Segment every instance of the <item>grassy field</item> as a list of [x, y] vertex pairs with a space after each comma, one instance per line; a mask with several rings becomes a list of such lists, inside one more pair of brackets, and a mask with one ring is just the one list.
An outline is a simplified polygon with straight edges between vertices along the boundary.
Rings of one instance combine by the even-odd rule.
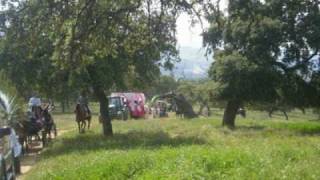
[[54, 143], [42, 153], [39, 162], [22, 178], [27, 179], [129, 179], [320, 179], [320, 121], [309, 111], [306, 116], [298, 112], [289, 112], [289, 121], [284, 120], [283, 116], [277, 114], [271, 119], [267, 117], [267, 113], [255, 112], [249, 112], [247, 119], [237, 118], [237, 128], [232, 131], [221, 127], [221, 111], [216, 110], [213, 117], [187, 120], [173, 118], [120, 121], [113, 121], [114, 137], [108, 138], [102, 136], [101, 128], [95, 116], [93, 120], [93, 128], [85, 134], [77, 134], [73, 114], [62, 114], [54, 116], [61, 130], [68, 131], [56, 139]]

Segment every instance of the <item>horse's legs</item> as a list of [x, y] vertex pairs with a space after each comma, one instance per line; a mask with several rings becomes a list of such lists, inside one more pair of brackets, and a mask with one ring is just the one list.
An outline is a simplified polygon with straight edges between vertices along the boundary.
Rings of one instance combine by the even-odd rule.
[[42, 139], [41, 138], [39, 134], [37, 132], [36, 136], [38, 141]]
[[88, 120], [88, 131], [90, 129], [91, 119], [91, 117], [89, 117]]
[[46, 137], [49, 139], [47, 140], [51, 140], [51, 133], [52, 125], [49, 125], [46, 129]]
[[80, 123], [82, 122], [78, 121], [77, 120], [78, 125], [79, 133], [81, 133], [81, 124]]
[[52, 139], [51, 132], [53, 128], [53, 124], [50, 124], [48, 128], [47, 133], [49, 136], [47, 137], [51, 140]]
[[84, 133], [85, 131], [86, 125], [86, 121], [84, 119], [82, 122], [82, 129]]
[[46, 128], [45, 130], [41, 132], [42, 136], [42, 144], [44, 148], [47, 144], [47, 133]]
[[56, 124], [54, 123], [53, 129], [54, 131], [54, 136], [56, 139], [57, 133]]
[[29, 142], [30, 144], [29, 140], [30, 142], [30, 137], [28, 136], [25, 137], [26, 153], [30, 152], [29, 151]]
[[52, 125], [50, 125], [47, 132], [48, 136], [48, 139], [51, 140], [51, 137]]

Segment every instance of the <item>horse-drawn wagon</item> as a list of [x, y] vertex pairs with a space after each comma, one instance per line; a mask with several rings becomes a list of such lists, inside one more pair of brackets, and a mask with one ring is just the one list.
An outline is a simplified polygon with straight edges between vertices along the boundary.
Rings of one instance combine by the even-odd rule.
[[23, 152], [26, 151], [28, 152], [30, 144], [32, 144], [35, 140], [39, 141], [39, 139], [42, 143], [42, 147], [46, 146], [48, 142], [52, 139], [52, 136], [56, 137], [57, 135], [57, 130], [56, 125], [51, 114], [50, 113], [50, 109], [51, 111], [50, 105], [45, 106], [47, 107], [39, 107], [39, 108], [38, 114], [34, 116], [33, 115], [29, 115], [34, 112], [29, 112], [29, 114], [27, 117], [14, 123], [14, 128], [19, 136], [19, 141], [24, 148], [25, 145], [25, 149], [23, 148]]

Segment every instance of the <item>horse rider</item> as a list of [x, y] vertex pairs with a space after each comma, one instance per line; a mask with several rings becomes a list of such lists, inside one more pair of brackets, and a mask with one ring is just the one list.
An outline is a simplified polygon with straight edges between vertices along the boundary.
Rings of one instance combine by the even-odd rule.
[[37, 95], [35, 92], [32, 97], [29, 100], [29, 104], [28, 102], [29, 107], [29, 111], [32, 113], [32, 117], [36, 119], [39, 119], [40, 118], [41, 110], [41, 104], [42, 106], [41, 100]]
[[41, 116], [41, 104], [42, 106], [41, 100], [37, 95], [36, 93], [33, 93], [33, 96], [29, 99], [28, 106], [29, 104], [29, 109], [31, 125], [29, 128], [33, 129], [34, 128], [41, 128], [43, 124]]
[[82, 92], [78, 98], [77, 100], [77, 104], [78, 104], [82, 107], [83, 107], [87, 114], [87, 116], [90, 116], [91, 114], [91, 112], [88, 105], [88, 100], [86, 96], [85, 92]]

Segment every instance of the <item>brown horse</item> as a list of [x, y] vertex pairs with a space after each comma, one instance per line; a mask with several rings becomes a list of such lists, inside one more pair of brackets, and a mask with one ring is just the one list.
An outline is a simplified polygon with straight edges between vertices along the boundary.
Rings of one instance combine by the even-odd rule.
[[78, 124], [79, 133], [81, 133], [85, 131], [86, 125], [86, 121], [88, 121], [88, 130], [90, 127], [91, 119], [91, 115], [87, 110], [86, 112], [85, 107], [84, 107], [79, 104], [77, 104], [74, 113], [75, 111], [76, 117], [76, 121]]

